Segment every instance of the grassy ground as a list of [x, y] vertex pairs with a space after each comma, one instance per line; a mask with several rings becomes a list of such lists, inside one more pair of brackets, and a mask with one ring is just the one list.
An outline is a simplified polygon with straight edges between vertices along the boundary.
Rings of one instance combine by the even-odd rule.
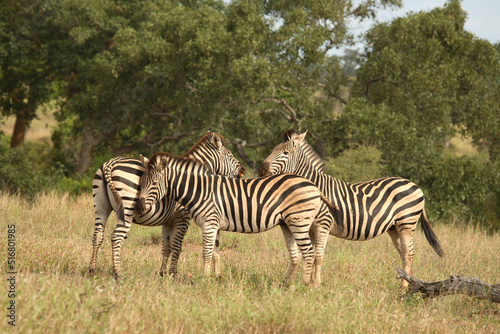
[[[222, 246], [223, 274], [220, 279], [202, 276], [200, 228], [193, 224], [187, 234], [180, 262], [178, 280], [159, 278], [161, 241], [159, 228], [133, 226], [122, 250], [123, 281], [116, 283], [110, 273], [111, 265], [110, 235], [115, 224], [115, 217], [111, 218], [98, 261], [98, 274], [91, 278], [86, 273], [90, 258], [93, 227], [92, 197], [88, 195], [72, 198], [52, 194], [42, 195], [34, 202], [27, 202], [21, 198], [0, 193], [2, 213], [0, 237], [6, 249], [8, 224], [16, 224], [16, 331], [20, 333], [180, 333], [216, 332], [231, 333], [310, 333], [314, 332], [371, 333], [414, 332], [431, 333], [498, 333], [500, 329], [500, 305], [459, 295], [423, 300], [417, 297], [407, 300], [399, 298], [395, 268], [401, 265], [389, 237], [385, 235], [369, 242], [350, 242], [330, 237], [324, 266], [323, 285], [317, 289], [306, 287], [298, 280], [289, 288], [279, 287], [289, 260], [279, 229], [256, 235], [224, 233]], [[489, 235], [476, 228], [472, 221], [466, 229], [432, 222], [446, 254], [442, 259], [435, 255], [419, 229], [415, 239], [416, 258], [414, 262], [415, 276], [426, 281], [444, 280], [452, 274], [478, 277], [485, 282], [500, 283], [500, 234]], [[4, 312], [10, 300], [7, 293], [9, 286], [7, 280], [2, 280], [0, 303]], [[4, 315], [0, 325], [0, 332], [13, 332]], [[2, 258], [2, 265], [6, 269], [6, 259]]]

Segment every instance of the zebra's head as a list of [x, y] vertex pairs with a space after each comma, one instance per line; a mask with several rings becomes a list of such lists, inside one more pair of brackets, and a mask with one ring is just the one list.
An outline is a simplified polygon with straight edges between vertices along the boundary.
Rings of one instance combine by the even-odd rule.
[[203, 160], [206, 164], [210, 166], [214, 173], [220, 175], [235, 178], [242, 178], [246, 171], [246, 168], [242, 165], [240, 161], [235, 158], [231, 151], [227, 149], [224, 138], [220, 135], [214, 132], [210, 132], [203, 138], [206, 138], [206, 144], [211, 152], [213, 152], [214, 158], [207, 161], [201, 157], [196, 157], [200, 160]]
[[158, 201], [165, 196], [165, 187], [161, 186], [166, 176], [164, 171], [168, 163], [167, 159], [164, 158], [162, 154], [156, 154], [149, 160], [141, 155], [140, 159], [146, 170], [140, 180], [140, 189], [139, 198], [136, 207], [136, 211], [140, 214], [149, 211], [153, 203]]
[[304, 139], [307, 131], [301, 134], [296, 133], [287, 140], [275, 147], [271, 153], [263, 162], [258, 172], [261, 177], [275, 174], [288, 173], [294, 173], [298, 162], [301, 156], [303, 156], [302, 146], [302, 142]]

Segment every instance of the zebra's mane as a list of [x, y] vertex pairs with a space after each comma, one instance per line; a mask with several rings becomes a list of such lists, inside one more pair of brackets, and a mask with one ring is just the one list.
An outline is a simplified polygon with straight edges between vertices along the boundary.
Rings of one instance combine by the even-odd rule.
[[202, 165], [210, 172], [211, 172], [211, 168], [203, 162], [197, 159], [187, 157], [186, 155], [181, 156], [177, 156], [169, 153], [163, 152], [157, 152], [150, 159], [146, 168], [146, 172], [149, 172], [151, 166], [156, 164], [157, 161], [161, 161], [161, 158], [165, 157], [183, 161], [194, 162], [198, 163]]
[[210, 137], [214, 136], [218, 137], [221, 141], [224, 147], [228, 147], [226, 145], [226, 141], [223, 136], [215, 132], [208, 131], [208, 133], [204, 136], [195, 144], [193, 146], [190, 150], [183, 155], [184, 156], [188, 156], [200, 146], [204, 143], [208, 141]]
[[177, 159], [192, 160], [200, 163], [205, 166], [208, 170], [212, 169], [204, 162], [196, 159], [188, 158], [194, 151], [198, 149], [198, 147], [202, 145], [209, 140], [210, 137], [214, 136], [218, 137], [221, 141], [224, 147], [226, 147], [226, 141], [223, 136], [215, 132], [208, 131], [208, 133], [204, 136], [196, 143], [194, 144], [190, 150], [181, 156], [177, 156], [169, 153], [163, 152], [158, 152], [153, 155], [150, 159], [146, 167], [146, 171], [149, 171], [150, 167], [154, 162], [158, 156], [167, 156], [172, 157]]
[[287, 142], [287, 141], [291, 140], [297, 136], [301, 134], [300, 131], [294, 129], [290, 129], [282, 134], [282, 140], [283, 142]]

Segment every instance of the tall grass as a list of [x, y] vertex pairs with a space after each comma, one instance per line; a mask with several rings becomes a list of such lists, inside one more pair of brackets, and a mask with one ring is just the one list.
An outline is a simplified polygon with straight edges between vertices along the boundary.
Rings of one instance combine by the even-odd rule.
[[[385, 236], [366, 242], [351, 242], [330, 237], [323, 272], [323, 285], [317, 289], [303, 286], [299, 279], [287, 288], [280, 286], [289, 260], [279, 229], [256, 235], [224, 233], [222, 248], [223, 273], [221, 278], [202, 276], [200, 229], [193, 223], [187, 234], [179, 265], [179, 278], [167, 279], [159, 277], [161, 243], [160, 228], [133, 226], [122, 250], [123, 281], [115, 282], [111, 273], [110, 235], [115, 225], [114, 214], [108, 223], [106, 238], [99, 255], [97, 276], [87, 276], [93, 228], [93, 205], [91, 196], [85, 195], [74, 198], [51, 194], [40, 195], [32, 202], [0, 192], [2, 228], [0, 238], [6, 244], [7, 225], [16, 224], [17, 247], [16, 330], [20, 333], [190, 333], [206, 332], [257, 333], [291, 332], [295, 333], [330, 332], [369, 333], [394, 332], [453, 333], [498, 333], [500, 329], [500, 305], [459, 295], [424, 300], [418, 297], [407, 299], [400, 298], [395, 268], [402, 265], [389, 237]], [[500, 234], [486, 234], [471, 221], [465, 228], [431, 222], [447, 256], [441, 259], [435, 254], [419, 230], [414, 240], [416, 254], [414, 264], [415, 276], [426, 281], [442, 280], [453, 274], [478, 277], [485, 282], [500, 283]], [[6, 280], [0, 294], [0, 304], [4, 310], [8, 302]], [[1, 332], [8, 332], [7, 318], [2, 317]]]

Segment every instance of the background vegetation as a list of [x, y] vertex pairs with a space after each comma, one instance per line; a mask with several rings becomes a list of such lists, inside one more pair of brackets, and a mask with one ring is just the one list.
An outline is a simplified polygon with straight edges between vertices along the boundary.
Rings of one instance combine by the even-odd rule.
[[[290, 128], [308, 131], [308, 139], [329, 163], [329, 173], [347, 181], [360, 181], [383, 176], [402, 176], [415, 182], [424, 190], [431, 216], [449, 221], [457, 217], [465, 223], [472, 217], [488, 228], [499, 229], [500, 220], [500, 46], [478, 38], [463, 28], [467, 17], [458, 0], [449, 0], [444, 7], [427, 12], [413, 13], [388, 23], [376, 24], [366, 35], [356, 36], [348, 29], [348, 21], [374, 18], [380, 8], [400, 5], [400, 0], [358, 1], [301, 1], [223, 0], [191, 1], [22, 0], [1, 2], [0, 8], [0, 111], [5, 123], [0, 134], [0, 179], [6, 189], [32, 197], [42, 190], [57, 189], [74, 194], [90, 190], [90, 180], [101, 163], [116, 155], [136, 156], [163, 150], [181, 155], [208, 130], [223, 133], [236, 155], [251, 169], [258, 168], [260, 162], [280, 140], [280, 134]], [[33, 122], [51, 116], [48, 128], [52, 138], [25, 143], [24, 138]], [[364, 51], [347, 50], [343, 57], [334, 56], [331, 50], [348, 47], [360, 40], [368, 46]], [[465, 154], [456, 144], [463, 141], [471, 149]]]
[[[20, 333], [240, 333], [312, 333], [385, 333], [390, 332], [433, 333], [498, 333], [500, 305], [460, 295], [424, 300], [417, 297], [407, 300], [400, 298], [396, 269], [402, 265], [388, 235], [370, 241], [356, 242], [330, 237], [323, 269], [323, 286], [317, 289], [305, 288], [298, 278], [290, 288], [280, 287], [288, 262], [288, 255], [279, 229], [255, 235], [222, 233], [222, 251], [223, 271], [221, 279], [203, 277], [200, 229], [193, 224], [188, 231], [180, 258], [179, 279], [162, 279], [158, 274], [161, 263], [161, 229], [134, 225], [122, 249], [123, 281], [115, 282], [111, 270], [111, 254], [110, 235], [116, 223], [114, 214], [108, 223], [105, 239], [98, 258], [96, 277], [86, 275], [92, 249], [91, 243], [93, 228], [92, 196], [88, 194], [72, 197], [53, 193], [37, 195], [33, 202], [20, 197], [1, 193], [2, 220], [16, 224], [17, 253], [16, 330]], [[415, 276], [427, 281], [446, 280], [450, 274], [479, 278], [487, 283], [498, 283], [500, 271], [499, 233], [489, 234], [474, 221], [470, 221], [467, 227], [456, 224], [433, 224], [447, 255], [440, 259], [428, 244], [420, 228], [415, 235]], [[0, 305], [8, 305], [7, 293], [0, 293]], [[0, 239], [7, 240], [7, 228], [1, 228]], [[3, 319], [0, 328], [5, 328], [7, 319]]]

